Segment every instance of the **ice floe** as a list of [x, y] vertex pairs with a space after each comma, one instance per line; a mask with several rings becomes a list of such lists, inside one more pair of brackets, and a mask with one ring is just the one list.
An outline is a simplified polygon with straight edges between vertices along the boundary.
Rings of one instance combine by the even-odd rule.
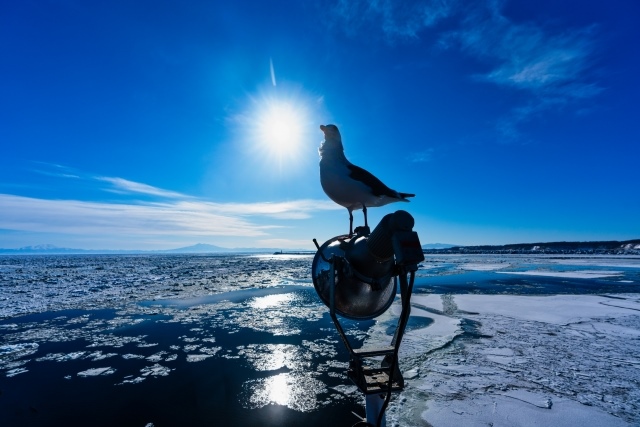
[[115, 373], [116, 370], [111, 368], [112, 367], [102, 367], [98, 368], [93, 368], [83, 371], [76, 373], [80, 377], [87, 377], [103, 375], [109, 375]]
[[172, 369], [168, 368], [157, 363], [153, 365], [145, 367], [140, 370], [142, 376], [168, 376], [171, 370]]

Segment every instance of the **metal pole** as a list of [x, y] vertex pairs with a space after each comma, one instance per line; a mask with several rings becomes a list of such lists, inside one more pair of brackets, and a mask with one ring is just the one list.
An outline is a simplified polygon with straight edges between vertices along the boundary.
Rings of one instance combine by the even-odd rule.
[[[365, 395], [365, 402], [366, 420], [371, 426], [386, 427], [386, 414], [382, 414], [382, 419], [380, 421], [380, 416], [385, 402], [385, 394], [376, 394]], [[379, 419], [380, 423], [378, 425]]]

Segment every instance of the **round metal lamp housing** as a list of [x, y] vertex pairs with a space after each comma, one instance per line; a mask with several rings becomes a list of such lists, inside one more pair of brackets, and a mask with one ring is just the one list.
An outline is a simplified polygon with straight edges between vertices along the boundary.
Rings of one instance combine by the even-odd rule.
[[[394, 277], [390, 274], [375, 278], [365, 277], [355, 269], [353, 265], [348, 261], [350, 248], [355, 252], [359, 246], [367, 243], [366, 238], [362, 237], [349, 240], [342, 235], [331, 239], [324, 243], [315, 255], [312, 266], [312, 276], [315, 290], [324, 303], [331, 309], [331, 287], [334, 286], [333, 306], [336, 313], [346, 318], [357, 320], [367, 320], [377, 317], [386, 311], [393, 302], [396, 295], [396, 282]], [[380, 271], [391, 271], [395, 260], [391, 258], [380, 262], [376, 269]]]

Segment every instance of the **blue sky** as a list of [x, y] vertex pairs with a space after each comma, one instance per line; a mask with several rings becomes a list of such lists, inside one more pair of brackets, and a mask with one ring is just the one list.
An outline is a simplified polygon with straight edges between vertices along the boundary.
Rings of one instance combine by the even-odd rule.
[[[86, 249], [166, 249], [203, 242], [228, 247], [314, 248], [310, 239], [326, 240], [349, 230], [347, 210], [330, 202], [320, 187], [317, 149], [323, 137], [318, 125], [334, 123], [341, 129], [347, 158], [374, 173], [393, 189], [417, 194], [411, 203], [369, 209], [370, 224], [399, 208], [412, 213], [422, 243], [493, 244], [569, 240], [626, 240], [640, 237], [639, 148], [640, 3], [633, 1], [460, 1], [436, 0], [411, 2], [340, 0], [306, 1], [129, 1], [95, 2], [64, 0], [4, 2], [0, 13], [0, 248], [45, 244]], [[360, 210], [355, 223], [363, 223]]]

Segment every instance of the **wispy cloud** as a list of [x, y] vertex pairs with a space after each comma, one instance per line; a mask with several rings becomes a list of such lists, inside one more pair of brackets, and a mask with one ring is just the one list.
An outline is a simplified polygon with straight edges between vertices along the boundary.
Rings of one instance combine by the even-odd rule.
[[38, 169], [33, 169], [33, 172], [43, 175], [62, 178], [68, 178], [77, 179], [81, 178], [80, 174], [79, 174], [73, 169], [63, 165], [51, 163], [44, 162], [40, 162], [36, 161], [34, 164], [38, 165]]
[[425, 0], [414, 2], [401, 2], [393, 0], [338, 0], [331, 9], [332, 21], [348, 34], [353, 35], [360, 32], [367, 25], [373, 25], [380, 28], [388, 42], [393, 42], [398, 39], [417, 38], [420, 31], [435, 24], [452, 13], [458, 2], [454, 0]]
[[[595, 31], [594, 27], [573, 30], [557, 34], [548, 34], [540, 28], [529, 25], [512, 25], [500, 17], [492, 21], [502, 30], [491, 29], [501, 35], [498, 42], [488, 49], [477, 45], [478, 37], [469, 33], [460, 35], [467, 49], [486, 56], [495, 64], [493, 70], [479, 78], [503, 87], [510, 87], [529, 94], [526, 103], [516, 107], [507, 115], [498, 120], [498, 128], [505, 137], [520, 138], [519, 126], [544, 112], [555, 111], [571, 106], [576, 106], [580, 109], [585, 101], [599, 94], [603, 89], [590, 79], [593, 53], [596, 49], [593, 35]], [[474, 31], [483, 31], [479, 27]]]
[[[272, 202], [238, 203], [220, 203], [117, 177], [96, 176], [84, 173], [76, 173], [71, 176], [93, 184], [108, 183], [106, 190], [101, 184], [93, 190], [111, 192], [124, 195], [145, 195], [145, 201], [136, 200], [126, 197], [119, 201], [106, 201], [67, 200], [27, 197], [0, 193], [0, 229], [26, 232], [82, 236], [135, 238], [194, 237], [226, 236], [231, 237], [262, 237], [266, 239], [278, 239], [277, 229], [291, 227], [290, 220], [306, 220], [321, 211], [343, 209], [338, 205], [328, 200], [314, 200], [308, 199]], [[48, 169], [63, 171], [69, 169], [58, 165], [48, 165]], [[64, 173], [56, 176], [63, 178], [71, 178]]]
[[191, 197], [180, 193], [162, 189], [153, 186], [116, 177], [97, 177], [94, 179], [110, 183], [113, 187], [108, 191], [110, 191], [122, 194], [141, 194], [161, 197], [165, 198], [178, 199], [192, 198]]
[[6, 194], [0, 194], [0, 204], [3, 208], [0, 212], [0, 229], [35, 232], [86, 235], [167, 236], [171, 235], [190, 236], [226, 236], [245, 237], [268, 236], [268, 231], [284, 226], [277, 224], [257, 224], [261, 217], [284, 219], [302, 219], [310, 217], [313, 212], [319, 210], [338, 209], [337, 205], [324, 201], [304, 200], [274, 203], [238, 204], [226, 204], [197, 201], [176, 201], [164, 203], [112, 203], [69, 200], [52, 200], [26, 197]]
[[[335, 27], [353, 35], [377, 30], [383, 34], [387, 41], [397, 42], [406, 39], [420, 38], [427, 30], [431, 30], [430, 36], [435, 36], [440, 47], [446, 49], [456, 49], [482, 62], [489, 68], [488, 72], [474, 76], [477, 82], [491, 83], [503, 88], [515, 90], [528, 97], [521, 106], [516, 106], [512, 112], [499, 119], [497, 125], [499, 131], [508, 136], [518, 135], [518, 126], [542, 112], [577, 104], [577, 111], [584, 111], [583, 102], [597, 95], [603, 90], [593, 78], [594, 57], [598, 48], [597, 39], [598, 29], [595, 25], [579, 28], [566, 28], [561, 30], [540, 24], [513, 22], [502, 13], [503, 1], [489, 0], [472, 4], [455, 0], [437, 0], [406, 2], [399, 2], [391, 0], [337, 0], [331, 10], [331, 15], [336, 23]], [[436, 25], [447, 18], [447, 25]]]
[[412, 154], [408, 159], [410, 161], [416, 163], [420, 163], [427, 162], [431, 161], [431, 160], [433, 156], [434, 150], [433, 148], [429, 148]]
[[490, 64], [492, 70], [478, 78], [497, 84], [530, 91], [541, 97], [552, 96], [566, 98], [582, 98], [595, 95], [597, 91], [593, 83], [587, 81], [593, 54], [596, 48], [595, 38], [596, 26], [564, 30], [558, 33], [547, 28], [529, 23], [517, 25], [501, 15], [499, 4], [489, 3], [490, 9], [471, 13], [466, 17], [460, 30], [448, 33], [442, 40], [457, 40], [463, 51]]
[[[303, 219], [310, 218], [313, 212], [332, 210], [340, 210], [342, 207], [328, 200], [301, 199], [292, 201], [276, 202], [236, 203], [202, 203], [198, 206], [208, 207], [222, 214], [238, 216], [263, 216], [280, 219]], [[192, 204], [197, 206], [199, 204]]]

